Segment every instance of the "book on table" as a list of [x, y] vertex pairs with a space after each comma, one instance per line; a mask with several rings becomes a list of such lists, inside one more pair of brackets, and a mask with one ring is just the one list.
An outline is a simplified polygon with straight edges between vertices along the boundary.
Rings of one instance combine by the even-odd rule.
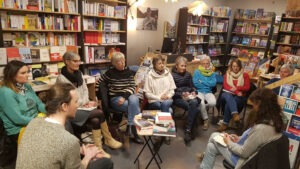
[[164, 124], [166, 125], [170, 123], [174, 122], [172, 116], [170, 112], [157, 112], [155, 119], [155, 124]]
[[139, 135], [152, 135], [153, 133], [153, 123], [146, 119], [142, 118], [141, 118], [140, 114], [138, 117], [137, 115], [134, 119], [134, 123], [136, 128]]
[[167, 124], [155, 124], [153, 127], [153, 135], [158, 136], [176, 137], [176, 132], [175, 123], [172, 119], [172, 122], [170, 122]]
[[158, 112], [161, 110], [143, 110], [142, 113], [142, 118], [145, 119], [149, 119], [154, 121], [157, 113]]

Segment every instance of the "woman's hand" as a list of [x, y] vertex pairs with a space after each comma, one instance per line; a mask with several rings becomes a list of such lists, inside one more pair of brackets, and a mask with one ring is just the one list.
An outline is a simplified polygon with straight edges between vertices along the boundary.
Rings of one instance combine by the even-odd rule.
[[123, 105], [124, 101], [125, 103], [125, 98], [121, 97], [120, 97], [118, 101], [118, 106]]
[[164, 94], [161, 96], [161, 100], [168, 100], [170, 98], [166, 95], [168, 94]]
[[237, 141], [238, 143], [239, 138], [240, 137], [235, 134], [230, 134], [230, 137], [232, 141], [236, 143]]
[[91, 159], [93, 158], [96, 157], [97, 154], [101, 153], [97, 147], [95, 145], [91, 144], [86, 144], [88, 145], [82, 145], [82, 149], [83, 153], [82, 154], [86, 157], [84, 158]]
[[225, 143], [228, 144], [231, 139], [229, 134], [225, 133], [224, 132], [223, 138]]
[[236, 87], [232, 87], [230, 90], [230, 91], [234, 92], [238, 89]]

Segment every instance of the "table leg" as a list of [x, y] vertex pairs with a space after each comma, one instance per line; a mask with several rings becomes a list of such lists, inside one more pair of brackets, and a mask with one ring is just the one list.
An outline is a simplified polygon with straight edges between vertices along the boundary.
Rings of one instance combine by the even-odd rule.
[[[152, 155], [152, 157], [148, 163], [146, 167], [146, 169], [147, 169], [153, 160], [154, 159], [159, 169], [161, 169], [161, 168], [155, 156], [158, 155], [159, 158], [161, 162], [162, 162], [162, 161], [158, 153], [158, 151], [163, 143], [164, 138], [162, 139], [161, 140], [158, 147], [157, 151], [154, 150], [154, 148], [152, 152], [152, 150], [149, 144], [148, 145]], [[151, 138], [150, 139], [150, 140], [153, 146], [154, 146], [154, 145]], [[154, 154], [153, 152], [154, 151]]]
[[150, 137], [147, 139], [145, 135], [144, 137], [145, 143], [139, 153], [134, 162], [134, 165], [138, 159], [139, 159], [139, 157], [143, 151], [146, 146], [148, 145], [149, 147], [149, 143]]

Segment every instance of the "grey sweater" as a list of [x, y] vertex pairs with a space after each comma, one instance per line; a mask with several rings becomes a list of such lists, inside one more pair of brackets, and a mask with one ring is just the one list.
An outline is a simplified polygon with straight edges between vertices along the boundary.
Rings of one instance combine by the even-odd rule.
[[43, 118], [35, 118], [30, 122], [25, 131], [18, 149], [18, 153], [16, 165], [16, 169], [80, 169], [85, 167], [81, 164], [80, 154], [80, 149], [79, 140], [74, 136], [64, 129], [63, 125], [48, 122]]
[[245, 141], [243, 145], [239, 145], [236, 143], [229, 141], [228, 146], [229, 150], [240, 157], [235, 168], [236, 169], [240, 169], [246, 160], [252, 155], [259, 150], [260, 147], [271, 141], [279, 138], [282, 134], [276, 132], [274, 127], [269, 125], [263, 124], [258, 124], [253, 127], [249, 133], [248, 137]]

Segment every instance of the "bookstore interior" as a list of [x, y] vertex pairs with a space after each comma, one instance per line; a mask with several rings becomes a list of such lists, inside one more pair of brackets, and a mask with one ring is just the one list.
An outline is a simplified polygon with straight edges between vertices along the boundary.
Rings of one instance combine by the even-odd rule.
[[[90, 100], [97, 100], [95, 92], [95, 84], [98, 78], [111, 67], [111, 58], [114, 52], [122, 52], [125, 56], [127, 66], [136, 68], [135, 82], [139, 88], [140, 97], [144, 97], [142, 87], [148, 72], [152, 69], [151, 57], [160, 54], [165, 58], [167, 67], [172, 68], [178, 55], [187, 58], [187, 69], [192, 75], [200, 64], [200, 58], [205, 55], [210, 57], [213, 70], [221, 75], [225, 74], [229, 64], [234, 59], [239, 59], [242, 63], [244, 72], [248, 73], [251, 82], [258, 88], [264, 87], [270, 79], [279, 78], [280, 69], [282, 65], [287, 64], [292, 65], [294, 69], [293, 75], [274, 83], [270, 88], [280, 87], [279, 98], [282, 108], [289, 121], [285, 133], [289, 139], [289, 155], [291, 168], [300, 168], [300, 153], [299, 149], [300, 133], [300, 78], [299, 74], [300, 68], [300, 0], [267, 0], [263, 2], [257, 0], [245, 2], [238, 0], [108, 0], [0, 0], [0, 20], [0, 79], [3, 79], [3, 71], [7, 63], [13, 60], [19, 60], [27, 64], [30, 69], [29, 81], [36, 93], [46, 91], [55, 83], [56, 79], [64, 65], [62, 58], [65, 52], [70, 51], [78, 53], [81, 58], [80, 69], [88, 86]], [[148, 134], [150, 123], [140, 118], [134, 121], [139, 128], [146, 126], [141, 132]], [[175, 127], [173, 126], [164, 132], [172, 132], [171, 137], [176, 137]], [[166, 130], [155, 125], [156, 130]]]

